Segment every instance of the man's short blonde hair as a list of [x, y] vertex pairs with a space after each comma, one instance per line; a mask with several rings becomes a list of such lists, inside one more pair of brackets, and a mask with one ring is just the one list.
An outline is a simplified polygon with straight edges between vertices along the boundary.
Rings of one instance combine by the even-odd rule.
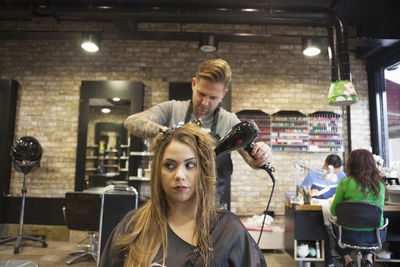
[[231, 81], [232, 77], [232, 73], [229, 65], [225, 60], [219, 59], [212, 59], [210, 60], [204, 61], [199, 67], [196, 73], [196, 78], [197, 80], [201, 79], [205, 79], [214, 83], [220, 83], [220, 82], [224, 83], [224, 87], [227, 88], [230, 86]]

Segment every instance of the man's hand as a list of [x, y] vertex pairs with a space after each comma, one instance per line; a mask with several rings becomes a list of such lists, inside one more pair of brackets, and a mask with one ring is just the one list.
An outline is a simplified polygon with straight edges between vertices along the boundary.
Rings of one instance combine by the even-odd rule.
[[271, 162], [272, 158], [272, 151], [271, 149], [266, 143], [262, 142], [258, 142], [256, 143], [255, 143], [253, 148], [251, 152], [251, 154], [254, 158], [254, 162], [257, 167], [260, 167], [265, 165], [266, 164]]
[[320, 194], [320, 191], [316, 189], [312, 189], [310, 192], [310, 196], [312, 197], [321, 195]]
[[251, 156], [242, 148], [238, 149], [238, 151], [246, 162], [253, 168], [256, 169], [259, 167], [261, 167], [266, 164], [271, 162], [272, 158], [272, 151], [271, 149], [266, 143], [262, 142], [258, 142], [256, 143], [255, 143], [253, 148], [251, 152], [252, 156]]

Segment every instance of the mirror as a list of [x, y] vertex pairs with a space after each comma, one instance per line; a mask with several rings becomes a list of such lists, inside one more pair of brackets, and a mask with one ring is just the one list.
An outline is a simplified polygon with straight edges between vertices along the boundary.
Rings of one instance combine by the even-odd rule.
[[88, 188], [95, 187], [103, 187], [110, 183], [117, 181], [128, 181], [129, 151], [129, 138], [127, 138], [127, 130], [123, 127], [123, 122], [130, 113], [130, 100], [114, 99], [89, 98], [89, 116], [88, 123], [87, 144], [85, 174], [85, 181]]
[[86, 189], [89, 183], [89, 178], [93, 177], [92, 185], [103, 184], [108, 179], [127, 181], [130, 174], [131, 159], [129, 156], [129, 149], [135, 149], [139, 146], [138, 142], [129, 142], [133, 138], [127, 136], [127, 132], [123, 125], [124, 120], [131, 114], [139, 112], [143, 110], [143, 95], [144, 85], [140, 82], [118, 81], [83, 81], [81, 87], [79, 115], [78, 136], [78, 142], [76, 162], [75, 191], [81, 191]]

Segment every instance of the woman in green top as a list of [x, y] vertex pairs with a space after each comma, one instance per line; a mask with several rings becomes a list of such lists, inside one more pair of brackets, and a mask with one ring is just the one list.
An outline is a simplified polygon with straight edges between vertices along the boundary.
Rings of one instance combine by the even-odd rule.
[[[331, 206], [331, 211], [332, 215], [336, 216], [336, 205], [342, 201], [356, 201], [367, 202], [376, 204], [382, 209], [384, 205], [385, 195], [385, 184], [376, 166], [373, 156], [369, 150], [361, 149], [351, 151], [346, 164], [346, 172], [348, 177], [341, 180], [337, 187], [336, 194]], [[355, 239], [361, 242], [376, 242], [376, 234], [374, 229], [359, 229], [344, 227], [343, 228], [342, 236], [351, 239]], [[337, 246], [336, 248], [343, 257], [345, 261], [345, 266], [357, 266], [350, 256], [351, 249], [343, 249]], [[372, 252], [368, 251], [362, 263], [363, 266], [372, 266]], [[386, 238], [386, 233], [381, 230], [381, 237], [382, 243]], [[382, 213], [381, 218], [381, 227], [384, 222]]]

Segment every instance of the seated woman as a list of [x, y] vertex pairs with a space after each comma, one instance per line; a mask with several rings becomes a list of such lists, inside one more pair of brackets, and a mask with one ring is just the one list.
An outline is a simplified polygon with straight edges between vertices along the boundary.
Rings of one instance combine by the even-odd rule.
[[160, 133], [156, 138], [152, 146], [153, 156], [153, 167], [151, 177], [151, 199], [140, 208], [129, 213], [116, 227], [110, 237], [101, 256], [99, 266], [107, 267], [120, 266], [202, 266], [267, 266], [262, 252], [236, 216], [226, 210], [217, 210], [216, 205], [216, 189], [215, 156], [213, 148], [213, 142], [209, 134], [202, 132], [196, 124], [186, 124], [180, 128]]
[[[342, 201], [359, 201], [377, 204], [381, 208], [383, 209], [385, 197], [385, 183], [380, 175], [371, 152], [364, 149], [360, 149], [351, 151], [346, 166], [346, 172], [349, 177], [342, 179], [337, 188], [335, 197], [332, 203], [331, 210], [332, 215], [336, 216], [336, 212], [335, 208], [337, 204]], [[358, 240], [361, 242], [372, 242], [376, 241], [376, 234], [374, 229], [356, 229], [343, 226], [342, 236], [345, 237]], [[345, 261], [346, 266], [357, 266], [350, 256], [350, 248], [343, 249], [337, 246], [337, 250], [341, 254]], [[363, 261], [363, 266], [372, 266], [372, 252], [368, 251]], [[386, 234], [384, 230], [380, 232], [382, 243], [386, 238]], [[381, 227], [384, 224], [383, 213], [381, 219]]]

